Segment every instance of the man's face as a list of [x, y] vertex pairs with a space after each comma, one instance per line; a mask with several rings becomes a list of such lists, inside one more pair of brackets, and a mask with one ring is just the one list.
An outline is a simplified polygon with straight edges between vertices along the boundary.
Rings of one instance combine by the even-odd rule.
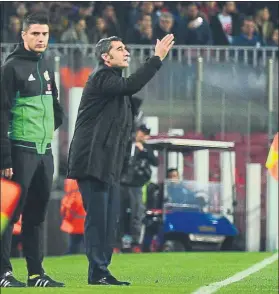
[[76, 28], [77, 32], [81, 32], [85, 30], [86, 28], [86, 24], [85, 20], [81, 19], [83, 20], [81, 20], [77, 23]]
[[138, 130], [136, 134], [136, 142], [139, 142], [144, 143], [149, 137], [149, 135], [148, 135], [142, 131], [140, 130]]
[[262, 12], [262, 20], [264, 21], [268, 21], [270, 17], [270, 14], [268, 8], [264, 8]]
[[141, 27], [142, 25], [143, 29], [148, 28], [151, 26], [152, 26], [152, 20], [150, 15], [145, 15], [142, 20], [141, 23]]
[[152, 14], [153, 10], [154, 10], [154, 6], [153, 2], [143, 2], [142, 5], [142, 10], [144, 14]]
[[109, 18], [113, 18], [115, 15], [114, 7], [110, 5], [106, 7], [104, 11], [104, 15]]
[[101, 31], [105, 30], [106, 26], [106, 24], [103, 18], [98, 18], [96, 21], [96, 27], [97, 27], [99, 31]]
[[161, 18], [160, 21], [160, 26], [162, 29], [163, 30], [167, 32], [169, 32], [171, 29], [173, 25], [173, 19], [170, 17], [163, 17], [165, 18]]
[[275, 29], [272, 36], [272, 40], [278, 45], [278, 41], [279, 33], [277, 32], [279, 32], [277, 28], [276, 31]]
[[125, 46], [121, 41], [112, 41], [111, 44], [112, 47], [108, 53], [106, 53], [102, 54], [103, 59], [111, 66], [113, 67], [126, 68], [129, 66], [128, 59], [129, 55], [130, 55]]
[[225, 6], [225, 9], [228, 14], [233, 13], [236, 11], [236, 7], [235, 2], [231, 1], [232, 2], [227, 2]]
[[45, 24], [31, 24], [27, 29], [27, 30], [22, 32], [22, 38], [24, 41], [24, 45], [27, 50], [36, 52], [37, 53], [41, 53], [45, 51], [47, 49], [49, 37], [49, 26]]
[[244, 21], [244, 23], [242, 29], [243, 33], [247, 35], [253, 35], [253, 34], [255, 30], [255, 25], [253, 21]]
[[197, 18], [199, 12], [197, 6], [195, 5], [190, 5], [187, 10], [187, 15], [189, 19], [193, 20]]
[[179, 181], [179, 176], [178, 171], [173, 171], [168, 174], [168, 179], [170, 179], [172, 181]]

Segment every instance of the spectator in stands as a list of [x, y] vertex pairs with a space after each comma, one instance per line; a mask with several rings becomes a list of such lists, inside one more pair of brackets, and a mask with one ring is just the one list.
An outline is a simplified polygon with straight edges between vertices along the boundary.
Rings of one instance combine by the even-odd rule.
[[11, 16], [9, 26], [7, 30], [4, 30], [3, 39], [4, 42], [11, 43], [16, 43], [20, 42], [21, 38], [21, 24], [20, 19], [16, 16]]
[[[139, 2], [141, 3], [137, 6], [136, 10], [133, 11], [133, 13], [134, 14], [130, 14], [131, 25], [136, 25], [139, 19], [143, 15], [150, 15], [152, 19], [152, 24], [154, 25], [157, 21], [157, 16], [155, 12], [154, 11], [155, 7], [154, 6], [154, 2], [148, 1], [144, 1], [146, 2]], [[132, 16], [133, 15], [134, 19], [131, 18]]]
[[46, 9], [47, 11], [46, 6], [46, 2], [32, 2], [32, 3], [29, 10], [30, 13], [34, 13], [43, 11], [47, 12]]
[[[278, 36], [278, 29], [275, 29], [272, 35], [271, 41], [270, 39], [267, 44], [268, 46], [277, 47], [277, 48], [279, 47]], [[276, 54], [277, 58], [279, 58], [279, 52], [278, 50]], [[268, 55], [271, 55], [271, 53], [270, 51]]]
[[201, 16], [197, 4], [193, 3], [189, 3], [187, 9], [187, 18], [180, 30], [180, 34], [179, 41], [180, 44], [191, 45], [211, 45], [212, 43], [212, 37], [209, 25]]
[[128, 44], [152, 44], [153, 32], [152, 24], [152, 20], [150, 15], [141, 15], [140, 19], [138, 21], [137, 25], [127, 31], [126, 42]]
[[90, 43], [96, 44], [99, 40], [105, 38], [109, 37], [109, 35], [106, 21], [101, 17], [97, 17], [95, 21], [95, 25], [94, 27], [89, 34], [89, 37]]
[[80, 18], [85, 18], [83, 19], [89, 18], [91, 17], [94, 11], [94, 3], [92, 2], [82, 2], [81, 1], [80, 6], [78, 10], [78, 14]]
[[66, 31], [62, 34], [61, 38], [61, 42], [66, 43], [83, 44], [87, 44], [89, 43], [87, 35], [85, 31], [86, 27], [86, 23], [84, 19], [79, 19]]
[[164, 11], [164, 5], [165, 5], [164, 1], [155, 1], [153, 2], [154, 8], [154, 10], [155, 12], [160, 11], [163, 9]]
[[23, 20], [28, 11], [26, 7], [26, 4], [25, 3], [21, 3], [17, 6], [16, 10], [16, 14], [19, 19], [20, 19], [21, 23], [22, 23]]
[[69, 25], [69, 13], [70, 8], [61, 6], [61, 2], [59, 3], [54, 3], [50, 6], [49, 10], [50, 22], [50, 36], [49, 43], [59, 43], [62, 35], [67, 29]]
[[[153, 21], [155, 17], [154, 12], [154, 2], [148, 1], [144, 2], [143, 1], [140, 7], [141, 13], [144, 14], [150, 15], [152, 17], [152, 21]], [[138, 16], [139, 18], [139, 15]]]
[[93, 13], [95, 9], [95, 4], [92, 2], [80, 2], [79, 4], [78, 2], [78, 7], [75, 7], [76, 13], [75, 15], [70, 18], [74, 20], [80, 19], [84, 19], [86, 22], [86, 26], [87, 28], [86, 33], [89, 34], [94, 26], [95, 26], [95, 18], [93, 15]]
[[138, 1], [132, 1], [130, 4], [129, 13], [128, 11], [129, 25], [130, 25], [134, 26], [135, 24], [135, 19], [139, 18], [138, 17], [139, 6], [140, 2]]
[[263, 42], [259, 35], [255, 33], [255, 23], [252, 17], [246, 17], [243, 22], [243, 24], [241, 28], [242, 32], [241, 34], [235, 37], [233, 37], [232, 45], [235, 46], [255, 46], [259, 47], [259, 46], [263, 45]]
[[182, 21], [186, 18], [187, 10], [187, 6], [184, 4], [188, 2], [178, 2], [176, 5], [175, 9], [173, 9], [173, 13], [175, 21], [177, 24], [181, 24]]
[[235, 2], [231, 1], [223, 4], [221, 12], [216, 15], [212, 17], [210, 26], [212, 31], [214, 45], [226, 46], [232, 43], [233, 36], [239, 35], [241, 31], [241, 25], [240, 14], [236, 13], [236, 9]]
[[164, 13], [168, 12], [172, 14], [172, 11], [171, 6], [169, 2], [157, 1], [152, 3], [154, 4], [154, 14], [156, 17], [156, 22], [153, 24], [157, 24], [158, 19], [162, 13]]
[[106, 5], [102, 13], [102, 17], [103, 17], [107, 24], [107, 31], [109, 36], [121, 36], [122, 38], [122, 34], [120, 26], [117, 19], [114, 7], [111, 5]]
[[169, 12], [164, 12], [159, 16], [159, 20], [158, 24], [156, 24], [154, 28], [154, 32], [153, 37], [155, 43], [157, 39], [161, 39], [167, 34], [174, 33], [172, 34], [177, 35], [175, 31], [174, 23], [174, 19], [173, 15]]
[[277, 47], [279, 46], [278, 37], [278, 29], [275, 29], [273, 32], [271, 39], [270, 41], [269, 39], [268, 45], [271, 46]]
[[200, 11], [205, 20], [209, 23], [211, 23], [211, 18], [216, 15], [219, 11], [219, 7], [218, 6], [217, 1], [207, 1], [209, 2], [204, 2], [200, 9]]
[[266, 42], [271, 38], [273, 31], [273, 24], [270, 20], [270, 13], [268, 8], [266, 6], [265, 8], [258, 11], [257, 12], [255, 19], [255, 26], [256, 30], [264, 42]]

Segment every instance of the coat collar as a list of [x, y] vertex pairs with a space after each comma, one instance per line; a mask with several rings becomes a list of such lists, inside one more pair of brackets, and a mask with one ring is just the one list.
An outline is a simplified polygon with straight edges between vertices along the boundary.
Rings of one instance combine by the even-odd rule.
[[106, 69], [110, 69], [117, 73], [119, 76], [122, 76], [122, 72], [123, 70], [121, 68], [117, 67], [110, 67], [104, 64], [98, 64], [97, 70]]

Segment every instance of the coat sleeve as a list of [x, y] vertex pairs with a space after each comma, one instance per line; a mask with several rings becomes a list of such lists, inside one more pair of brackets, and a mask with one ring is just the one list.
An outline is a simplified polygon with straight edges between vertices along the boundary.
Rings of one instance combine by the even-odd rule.
[[17, 86], [15, 74], [13, 67], [9, 64], [8, 64], [1, 67], [1, 86], [0, 109], [0, 146], [1, 154], [0, 169], [12, 168], [11, 147], [10, 140], [8, 136], [9, 124], [13, 100], [15, 99], [17, 90]]
[[100, 72], [96, 77], [99, 90], [101, 94], [106, 95], [112, 95], [126, 96], [124, 95], [130, 96], [136, 93], [142, 89], [152, 78], [160, 68], [162, 64], [161, 60], [158, 56], [154, 56], [149, 59], [133, 74], [126, 78], [118, 76], [114, 73], [110, 71], [105, 70]]
[[58, 90], [55, 81], [54, 76], [53, 74], [52, 83], [52, 90], [53, 102], [54, 114], [54, 118], [55, 130], [62, 124], [63, 120], [63, 110], [58, 100]]
[[159, 164], [159, 160], [157, 156], [155, 156], [153, 149], [149, 146], [145, 145], [146, 148], [145, 149], [144, 153], [146, 153], [146, 157], [151, 165], [157, 167]]

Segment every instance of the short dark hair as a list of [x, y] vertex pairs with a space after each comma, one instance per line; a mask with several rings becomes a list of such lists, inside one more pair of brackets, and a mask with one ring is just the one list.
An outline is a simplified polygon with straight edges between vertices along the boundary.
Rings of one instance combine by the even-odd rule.
[[104, 61], [101, 56], [102, 54], [107, 53], [111, 50], [112, 47], [111, 42], [114, 41], [118, 41], [122, 42], [122, 39], [116, 36], [112, 36], [110, 37], [101, 39], [96, 45], [95, 48], [95, 56], [100, 63], [103, 63]]
[[252, 16], [246, 16], [242, 21], [241, 27], [243, 27], [245, 22], [247, 21], [248, 22], [254, 22], [254, 20]]
[[167, 171], [167, 177], [169, 177], [170, 173], [175, 172], [179, 173], [178, 172], [178, 169], [176, 168], [169, 168]]
[[143, 124], [139, 126], [138, 130], [143, 132], [144, 134], [149, 135], [150, 135], [151, 129], [149, 128], [144, 124]]
[[47, 13], [42, 11], [43, 12], [38, 12], [30, 14], [23, 20], [23, 30], [26, 31], [31, 26], [29, 25], [36, 24], [49, 25], [49, 20], [48, 15]]
[[145, 17], [150, 17], [152, 21], [152, 17], [148, 14], [142, 13], [139, 15], [138, 21], [143, 21]]

